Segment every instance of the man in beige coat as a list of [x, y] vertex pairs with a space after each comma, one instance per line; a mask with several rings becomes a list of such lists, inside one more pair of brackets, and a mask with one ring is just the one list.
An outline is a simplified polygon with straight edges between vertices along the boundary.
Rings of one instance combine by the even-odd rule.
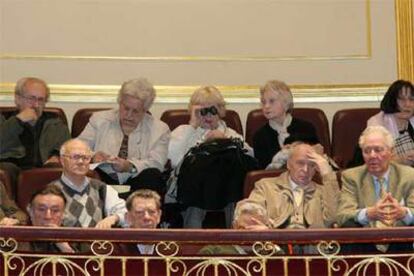
[[[313, 147], [307, 144], [300, 143], [292, 146], [287, 163], [287, 169], [289, 170], [278, 177], [272, 178], [265, 178], [255, 183], [255, 186], [248, 199], [257, 202], [266, 208], [273, 228], [320, 228], [331, 227], [334, 222], [337, 205], [337, 196], [339, 193], [339, 187], [335, 171], [334, 173], [328, 162], [323, 156], [317, 153]], [[323, 185], [316, 184], [312, 179], [317, 171], [320, 173]]]
[[[386, 129], [380, 126], [370, 126], [362, 134], [359, 141], [365, 163], [364, 165], [347, 170], [342, 173], [342, 190], [340, 195], [337, 220], [340, 227], [353, 227], [357, 226], [370, 227], [382, 227], [405, 226], [412, 225], [414, 222], [413, 216], [414, 208], [414, 169], [408, 166], [402, 165], [392, 162], [393, 155], [394, 141], [393, 137]], [[404, 244], [395, 244], [390, 246], [390, 252], [393, 247], [397, 247], [397, 250], [405, 249]], [[413, 250], [412, 243], [407, 249]], [[387, 248], [382, 249], [376, 248], [381, 251], [387, 251]]]

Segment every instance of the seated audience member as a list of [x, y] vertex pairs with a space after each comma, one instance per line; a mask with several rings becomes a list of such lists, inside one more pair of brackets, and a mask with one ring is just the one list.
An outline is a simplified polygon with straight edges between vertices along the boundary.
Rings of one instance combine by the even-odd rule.
[[[126, 215], [126, 221], [129, 228], [144, 229], [155, 229], [160, 222], [161, 216], [161, 200], [159, 195], [154, 191], [147, 189], [142, 189], [136, 191], [129, 196], [126, 202], [126, 206], [128, 211]], [[121, 249], [123, 253], [132, 254], [150, 255], [154, 254], [155, 248], [155, 244], [121, 244]]]
[[114, 186], [125, 198], [128, 194], [129, 190], [133, 191], [138, 189], [145, 188], [154, 190], [161, 194], [165, 194], [165, 182], [161, 174], [167, 161], [168, 144], [170, 132], [167, 125], [154, 117], [148, 112], [155, 98], [156, 94], [154, 87], [144, 77], [124, 82], [118, 94], [118, 101], [119, 107], [116, 109], [94, 113], [86, 127], [78, 138], [86, 142], [95, 153], [93, 157], [93, 163], [104, 162], [97, 169], [103, 181], [109, 184], [122, 184], [122, 186]]
[[61, 188], [67, 202], [65, 212], [65, 217], [63, 222], [63, 226], [78, 227], [110, 228], [119, 222], [123, 223], [126, 210], [125, 205], [125, 201], [119, 198], [118, 193], [110, 186], [96, 179], [87, 177], [87, 173], [89, 169], [89, 164], [92, 157], [92, 152], [87, 144], [81, 140], [77, 139], [71, 139], [63, 144], [60, 150], [60, 160], [63, 168], [63, 172], [61, 178], [53, 182], [56, 185]]
[[6, 171], [10, 175], [14, 193], [16, 191], [17, 179], [21, 169], [28, 169], [36, 167], [41, 167], [47, 164], [58, 163], [59, 149], [63, 142], [70, 138], [69, 130], [67, 126], [60, 118], [53, 114], [43, 112], [49, 97], [50, 92], [46, 82], [38, 78], [28, 77], [19, 80], [16, 84], [14, 97], [17, 109], [16, 113], [11, 116], [6, 120], [3, 116], [0, 116], [0, 168]]
[[[248, 230], [267, 230], [271, 228], [271, 222], [268, 216], [265, 208], [261, 204], [245, 199], [238, 202], [236, 206], [233, 221], [233, 229]], [[249, 254], [253, 252], [252, 245], [240, 246], [242, 245], [209, 245], [200, 249], [199, 254], [204, 255], [244, 255]], [[275, 245], [275, 253], [279, 254], [283, 252], [279, 246]]]
[[[248, 199], [258, 203], [266, 209], [270, 219], [271, 219], [273, 228], [320, 228], [331, 227], [335, 221], [335, 217], [337, 206], [337, 196], [339, 193], [339, 187], [336, 174], [329, 165], [328, 160], [316, 152], [314, 148], [308, 144], [296, 143], [289, 150], [289, 155], [287, 163], [287, 171], [278, 177], [261, 179], [257, 182]], [[318, 171], [322, 179], [322, 185], [319, 185], [312, 181], [313, 176]]]
[[[340, 227], [355, 227], [359, 226], [379, 228], [412, 225], [414, 222], [413, 216], [414, 206], [414, 169], [408, 166], [401, 165], [391, 161], [394, 147], [394, 140], [392, 135], [382, 126], [369, 126], [361, 135], [359, 141], [365, 163], [364, 165], [349, 169], [342, 172], [342, 189], [340, 194], [337, 220]], [[380, 251], [409, 249], [413, 250], [412, 243], [406, 249], [404, 244], [378, 245], [375, 247]], [[369, 251], [374, 249], [364, 248]]]
[[[238, 138], [243, 142], [243, 137], [234, 130], [226, 126], [226, 124], [222, 119], [225, 115], [225, 101], [219, 90], [213, 86], [206, 86], [198, 89], [192, 94], [189, 105], [190, 121], [188, 125], [181, 125], [172, 131], [168, 151], [168, 157], [171, 161], [172, 168], [176, 168], [181, 166], [185, 156], [189, 151], [193, 147], [209, 141], [228, 138]], [[197, 207], [190, 206], [185, 211], [183, 220], [184, 228], [201, 228], [206, 213], [205, 209]], [[231, 225], [231, 220], [234, 209], [235, 202], [225, 202], [226, 223], [229, 228]], [[242, 146], [252, 156], [252, 148], [245, 142]], [[211, 201], [217, 200], [217, 198], [212, 198]], [[188, 195], [190, 197], [194, 197], [194, 194]], [[241, 187], [242, 183], [236, 185]], [[231, 161], [226, 163], [230, 165]], [[212, 188], [209, 190], [217, 190]], [[237, 201], [242, 198], [237, 198]], [[212, 185], [217, 183], [210, 183]]]
[[[33, 226], [48, 227], [61, 227], [65, 210], [66, 199], [59, 187], [55, 185], [50, 184], [43, 189], [34, 193], [28, 206], [28, 212]], [[74, 253], [75, 249], [67, 242], [37, 241], [26, 243], [24, 242], [19, 244], [19, 251], [30, 251], [50, 253], [64, 252], [65, 253]]]
[[10, 199], [8, 195], [5, 187], [3, 183], [0, 180], [0, 226], [5, 226], [22, 225], [26, 224], [27, 220], [27, 217], [25, 213], [17, 207], [16, 203], [11, 199]]
[[[292, 142], [299, 141], [315, 144], [319, 143], [316, 131], [313, 125], [308, 122], [292, 117], [293, 105], [293, 97], [289, 88], [284, 82], [276, 80], [271, 80], [260, 88], [260, 97], [263, 114], [268, 122], [255, 133], [253, 139], [254, 156], [258, 159], [260, 167], [264, 169], [267, 167], [272, 168], [280, 168], [286, 164], [287, 157], [286, 150], [280, 151], [289, 146]], [[320, 150], [318, 151], [323, 152], [323, 147], [319, 144]]]
[[[389, 87], [382, 100], [380, 107], [381, 111], [377, 114], [371, 117], [367, 122], [367, 126], [383, 126], [391, 133], [395, 142], [395, 154], [393, 158], [396, 161], [400, 163], [412, 166], [414, 165], [414, 89], [413, 84], [408, 81], [401, 80], [397, 80]], [[358, 146], [355, 152], [353, 160], [347, 165], [350, 167], [361, 165], [364, 163], [361, 150]]]

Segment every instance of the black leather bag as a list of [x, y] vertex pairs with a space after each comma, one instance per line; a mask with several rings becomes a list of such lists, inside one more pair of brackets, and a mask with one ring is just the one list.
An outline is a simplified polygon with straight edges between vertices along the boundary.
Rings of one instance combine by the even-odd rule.
[[190, 149], [184, 158], [179, 171], [177, 181], [177, 200], [186, 207], [193, 206], [208, 210], [216, 210], [224, 208], [229, 203], [236, 202], [242, 199], [244, 178], [248, 171], [258, 169], [257, 160], [247, 154], [243, 148], [243, 143], [240, 139], [231, 138], [227, 139], [217, 139], [200, 144]]

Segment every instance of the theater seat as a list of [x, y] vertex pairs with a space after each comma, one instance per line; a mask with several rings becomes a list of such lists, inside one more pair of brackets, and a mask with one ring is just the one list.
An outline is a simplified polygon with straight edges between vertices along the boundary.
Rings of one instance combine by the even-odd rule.
[[[331, 147], [329, 129], [329, 124], [327, 118], [325, 114], [321, 109], [315, 108], [294, 108], [292, 116], [297, 118], [306, 121], [310, 123], [314, 126], [319, 140], [321, 144], [324, 148], [326, 153], [329, 155], [331, 154]], [[253, 139], [254, 135], [258, 129], [264, 125], [267, 121], [263, 114], [261, 109], [256, 109], [249, 112], [247, 116], [246, 127], [246, 142], [253, 146]]]
[[12, 192], [12, 190], [10, 178], [6, 171], [0, 170], [0, 180], [4, 185], [7, 193], [10, 198], [14, 200], [15, 199], [15, 195]]
[[[172, 110], [167, 110], [163, 112], [160, 119], [168, 125], [171, 131], [180, 125], [188, 124], [190, 119], [190, 115], [187, 109], [170, 109]], [[227, 126], [231, 128], [243, 136], [243, 129], [239, 114], [233, 110], [226, 110], [226, 115], [223, 120], [225, 121]]]
[[106, 110], [111, 109], [109, 108], [84, 108], [76, 111], [72, 120], [72, 124], [71, 133], [72, 137], [75, 138], [79, 136], [88, 123], [91, 116], [94, 112]]
[[[36, 168], [22, 171], [19, 177], [17, 185], [17, 198], [16, 203], [22, 210], [26, 210], [26, 208], [29, 203], [33, 193], [45, 187], [49, 183], [60, 178], [62, 172], [62, 168]], [[89, 171], [87, 176], [94, 178], [99, 178], [98, 174], [94, 171]]]
[[253, 189], [256, 182], [263, 178], [276, 177], [283, 173], [283, 172], [287, 170], [284, 169], [279, 169], [275, 170], [257, 170], [248, 172], [246, 175], [244, 183], [243, 194], [244, 198], [248, 198], [250, 194]]
[[334, 115], [332, 123], [332, 156], [337, 163], [342, 168], [346, 168], [347, 164], [352, 160], [355, 149], [358, 143], [359, 136], [366, 127], [366, 123], [369, 118], [379, 112], [380, 112], [380, 108], [357, 108], [353, 109], [346, 109], [337, 111]]
[[[66, 115], [63, 110], [63, 109], [55, 107], [45, 107], [44, 110], [45, 113], [51, 113], [55, 114], [62, 119], [63, 122], [67, 125], [68, 125], [68, 123]], [[10, 106], [6, 107], [2, 106], [4, 107], [0, 107], [0, 112], [6, 119], [10, 117], [12, 113], [16, 111], [17, 109], [16, 107]]]

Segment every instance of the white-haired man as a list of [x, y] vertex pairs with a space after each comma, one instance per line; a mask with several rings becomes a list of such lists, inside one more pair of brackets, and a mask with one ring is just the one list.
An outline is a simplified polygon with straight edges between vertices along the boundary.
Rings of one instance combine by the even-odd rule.
[[[414, 200], [414, 169], [410, 167], [392, 162], [394, 145], [394, 140], [391, 134], [383, 126], [370, 126], [360, 135], [359, 144], [362, 150], [365, 165], [346, 170], [342, 174], [342, 189], [340, 194], [337, 221], [340, 227], [353, 227], [357, 226], [372, 227], [385, 227], [409, 225], [413, 224]], [[389, 246], [375, 246], [378, 250], [383, 251], [395, 249], [400, 250], [404, 249], [405, 244], [392, 244]]]
[[78, 227], [110, 228], [120, 222], [123, 223], [126, 210], [124, 200], [119, 198], [117, 192], [110, 186], [96, 179], [87, 177], [89, 167], [89, 163], [92, 157], [92, 153], [88, 145], [80, 139], [71, 139], [63, 144], [60, 151], [60, 159], [62, 164], [63, 172], [61, 178], [53, 182], [56, 185], [62, 189], [67, 201], [63, 226]]
[[[114, 184], [118, 191], [125, 197], [132, 191], [143, 188], [151, 189], [163, 194], [166, 186], [161, 174], [167, 161], [168, 145], [170, 136], [170, 132], [167, 125], [154, 117], [148, 112], [156, 96], [155, 90], [151, 83], [142, 77], [124, 82], [118, 94], [118, 101], [119, 107], [116, 109], [94, 113], [85, 129], [78, 138], [88, 143], [94, 152], [93, 163], [105, 162], [97, 168], [103, 181], [109, 184]], [[124, 187], [116, 186], [123, 183]]]

